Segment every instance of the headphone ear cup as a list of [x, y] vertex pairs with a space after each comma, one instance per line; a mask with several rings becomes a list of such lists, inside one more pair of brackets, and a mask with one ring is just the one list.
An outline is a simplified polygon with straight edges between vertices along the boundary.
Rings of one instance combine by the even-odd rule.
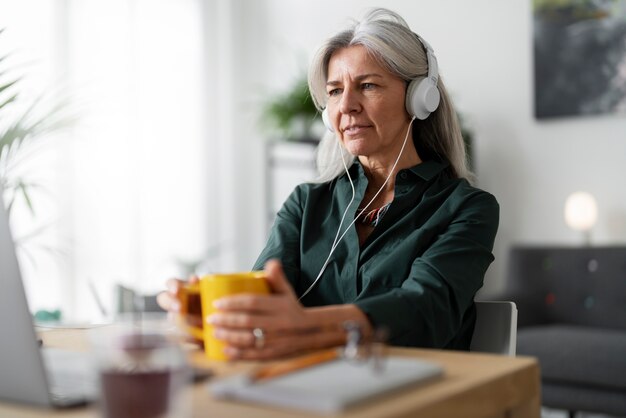
[[407, 89], [405, 104], [407, 112], [418, 119], [423, 120], [427, 118], [430, 114], [436, 110], [440, 102], [440, 93], [435, 83], [430, 78], [424, 77], [420, 77], [411, 81]]
[[325, 108], [322, 112], [322, 118], [323, 122], [326, 127], [330, 132], [334, 132], [334, 129], [331, 122], [330, 121], [328, 114], [327, 108]]

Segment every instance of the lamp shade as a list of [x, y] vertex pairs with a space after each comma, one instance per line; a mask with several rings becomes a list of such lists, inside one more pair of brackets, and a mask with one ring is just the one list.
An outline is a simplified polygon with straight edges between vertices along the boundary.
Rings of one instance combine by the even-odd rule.
[[598, 213], [597, 204], [594, 196], [587, 192], [580, 191], [571, 194], [566, 200], [564, 214], [566, 223], [571, 229], [579, 231], [588, 231], [595, 225]]

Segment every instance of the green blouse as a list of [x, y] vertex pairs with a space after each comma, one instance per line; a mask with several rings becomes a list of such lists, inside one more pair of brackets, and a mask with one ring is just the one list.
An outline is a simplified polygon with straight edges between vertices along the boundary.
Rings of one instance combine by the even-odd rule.
[[[305, 306], [316, 306], [353, 303], [367, 315], [374, 326], [387, 328], [390, 343], [395, 345], [460, 349], [468, 349], [475, 321], [474, 296], [482, 285], [485, 272], [493, 259], [492, 250], [499, 219], [499, 206], [493, 195], [471, 186], [466, 180], [451, 178], [447, 173], [448, 163], [428, 161], [397, 172], [394, 198], [385, 215], [361, 247], [354, 224], [338, 245], [326, 269], [317, 284], [301, 301]], [[273, 258], [281, 259], [287, 277], [298, 295], [302, 295], [316, 278], [331, 249], [342, 216], [352, 197], [352, 190], [347, 175], [343, 174], [331, 182], [302, 184], [297, 186], [278, 213], [266, 246], [255, 263], [254, 269], [262, 269], [265, 262]], [[356, 194], [342, 227], [341, 234], [355, 217], [368, 183], [362, 166], [357, 161], [350, 168]]]

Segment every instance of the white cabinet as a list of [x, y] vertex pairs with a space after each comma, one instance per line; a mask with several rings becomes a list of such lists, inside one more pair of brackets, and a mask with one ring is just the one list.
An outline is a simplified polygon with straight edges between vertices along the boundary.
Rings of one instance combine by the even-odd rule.
[[268, 141], [265, 148], [266, 154], [266, 193], [267, 225], [269, 229], [274, 221], [277, 212], [285, 200], [298, 184], [314, 180], [317, 176], [317, 171], [315, 165], [315, 153], [318, 143], [304, 142]]

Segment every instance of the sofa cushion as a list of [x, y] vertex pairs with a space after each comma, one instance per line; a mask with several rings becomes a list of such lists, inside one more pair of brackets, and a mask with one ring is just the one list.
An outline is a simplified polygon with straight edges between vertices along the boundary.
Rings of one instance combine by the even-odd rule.
[[554, 384], [562, 383], [593, 387], [626, 390], [626, 332], [557, 324], [532, 327], [526, 327], [518, 330], [517, 339], [517, 354], [534, 356], [538, 358], [541, 369], [542, 381]]
[[[608, 414], [621, 417], [626, 415], [626, 397], [623, 390], [592, 387], [576, 385], [554, 384], [547, 382], [542, 382], [541, 391], [541, 402], [543, 406], [559, 409], [573, 411], [585, 411], [604, 414]], [[585, 417], [593, 415], [584, 414]], [[610, 418], [603, 415], [601, 417]], [[593, 416], [601, 418], [594, 414]]]

